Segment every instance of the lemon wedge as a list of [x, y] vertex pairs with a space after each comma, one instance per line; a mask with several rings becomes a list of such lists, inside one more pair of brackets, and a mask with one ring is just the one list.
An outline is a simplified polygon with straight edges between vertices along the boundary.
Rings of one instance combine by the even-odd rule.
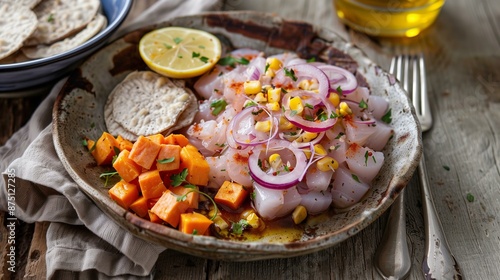
[[144, 35], [139, 42], [139, 51], [142, 58], [149, 68], [162, 75], [173, 78], [189, 78], [201, 75], [211, 69], [217, 63], [221, 56], [221, 45], [219, 39], [210, 33], [200, 30], [181, 27], [168, 27], [154, 30]]

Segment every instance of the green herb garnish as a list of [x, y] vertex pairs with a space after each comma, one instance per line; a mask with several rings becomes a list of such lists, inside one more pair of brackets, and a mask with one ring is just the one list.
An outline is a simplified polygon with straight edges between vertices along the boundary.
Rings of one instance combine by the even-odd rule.
[[241, 219], [240, 221], [236, 223], [232, 223], [231, 230], [234, 234], [239, 235], [241, 235], [242, 234], [244, 229], [246, 229], [249, 225], [248, 221], [245, 219]]
[[226, 56], [228, 57], [221, 58], [218, 62], [219, 65], [225, 66], [236, 67], [236, 64], [248, 65], [249, 64], [249, 60], [245, 58], [237, 58], [230, 56]]
[[467, 193], [466, 198], [468, 202], [474, 202], [475, 198], [471, 193]]
[[157, 159], [157, 163], [164, 164], [174, 162], [175, 158], [176, 157], [167, 157], [169, 158]]
[[362, 99], [359, 104], [359, 108], [363, 109], [367, 109], [368, 107], [368, 105], [364, 99]]
[[353, 174], [351, 174], [352, 178], [359, 183], [361, 183], [360, 180], [357, 175]]
[[181, 43], [183, 39], [178, 37], [174, 38], [173, 41], [177, 44]]
[[210, 108], [214, 108], [213, 109], [211, 113], [212, 113], [212, 115], [216, 116], [221, 113], [225, 109], [228, 104], [227, 103], [224, 99], [219, 99], [214, 101], [210, 104]]
[[381, 120], [384, 122], [388, 124], [391, 123], [392, 119], [392, 109], [390, 109], [382, 116]]
[[296, 78], [295, 73], [293, 69], [291, 69], [283, 68], [284, 72], [285, 72], [285, 76], [290, 77], [293, 81], [297, 81], [297, 76]]

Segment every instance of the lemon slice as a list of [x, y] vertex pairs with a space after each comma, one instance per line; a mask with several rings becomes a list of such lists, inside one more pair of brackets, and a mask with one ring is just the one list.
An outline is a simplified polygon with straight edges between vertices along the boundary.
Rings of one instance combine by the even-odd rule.
[[217, 62], [220, 58], [221, 54], [221, 45], [219, 39], [213, 35], [207, 32], [199, 30], [180, 27], [166, 27], [149, 32], [142, 37], [139, 43], [139, 51], [141, 56], [144, 61], [153, 71], [171, 78], [188, 78], [198, 76], [210, 70]]

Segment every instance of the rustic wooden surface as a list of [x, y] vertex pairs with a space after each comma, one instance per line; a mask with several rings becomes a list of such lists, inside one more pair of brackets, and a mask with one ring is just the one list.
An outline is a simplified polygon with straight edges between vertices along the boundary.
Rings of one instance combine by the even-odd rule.
[[[435, 121], [432, 129], [424, 134], [425, 154], [435, 203], [451, 248], [459, 263], [465, 279], [500, 279], [500, 167], [500, 61], [500, 4], [495, 0], [455, 0], [447, 2], [436, 23], [428, 30], [416, 38], [404, 40], [375, 39], [352, 31], [341, 28], [346, 37], [365, 51], [372, 59], [383, 67], [388, 68], [390, 57], [403, 51], [423, 52], [426, 58], [431, 106]], [[387, 215], [383, 216], [360, 233], [337, 246], [317, 253], [299, 257], [242, 263], [213, 261], [168, 250], [160, 256], [154, 274], [154, 279], [375, 279], [381, 279], [373, 267], [373, 256], [383, 231]], [[45, 233], [49, 224], [45, 223], [28, 224], [22, 223], [17, 228], [17, 274], [10, 274], [6, 269], [7, 229], [0, 225], [0, 274], [2, 279], [14, 278], [45, 279]], [[338, 28], [339, 24], [334, 14], [331, 0], [272, 0], [226, 0], [223, 5], [224, 10], [246, 9], [273, 12], [284, 17], [303, 20], [327, 27]], [[418, 181], [415, 177], [408, 186], [407, 204], [407, 234], [413, 265], [409, 279], [423, 279], [421, 268], [424, 242], [421, 203]], [[2, 144], [29, 119], [30, 115], [42, 99], [44, 95], [32, 97], [0, 100], [0, 144]], [[135, 1], [132, 17], [155, 0]], [[474, 201], [467, 200], [468, 194], [473, 195]], [[4, 219], [4, 213], [0, 213], [0, 219]]]

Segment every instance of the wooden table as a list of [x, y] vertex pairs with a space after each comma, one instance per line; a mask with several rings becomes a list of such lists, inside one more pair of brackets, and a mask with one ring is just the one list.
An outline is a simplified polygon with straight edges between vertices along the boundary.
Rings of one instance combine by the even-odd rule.
[[[499, 279], [500, 273], [500, 150], [500, 6], [496, 0], [455, 0], [447, 2], [436, 23], [428, 30], [416, 38], [403, 40], [374, 39], [349, 30], [343, 30], [350, 40], [361, 48], [376, 62], [387, 69], [391, 57], [405, 48], [415, 52], [420, 51], [425, 54], [432, 111], [435, 119], [433, 129], [423, 135], [427, 165], [436, 207], [449, 243], [466, 279]], [[154, 279], [380, 279], [373, 265], [373, 256], [383, 231], [387, 218], [386, 214], [356, 235], [338, 246], [316, 253], [299, 257], [242, 263], [216, 261], [199, 258], [168, 250], [160, 256]], [[41, 279], [45, 278], [45, 234], [48, 223], [29, 224], [23, 223], [17, 229], [18, 261], [18, 274], [12, 275], [5, 269], [7, 249], [7, 228], [0, 226], [2, 279], [9, 277]], [[256, 0], [250, 1], [228, 0], [223, 3], [223, 10], [249, 9], [276, 13], [287, 18], [304, 20], [327, 27], [339, 26], [331, 0], [273, 0]], [[418, 182], [415, 177], [407, 187], [407, 233], [413, 265], [409, 279], [422, 279], [421, 265], [424, 243], [422, 210]], [[2, 144], [25, 123], [44, 95], [26, 98], [0, 99], [0, 143]], [[137, 13], [154, 0], [136, 1], [131, 17]]]

